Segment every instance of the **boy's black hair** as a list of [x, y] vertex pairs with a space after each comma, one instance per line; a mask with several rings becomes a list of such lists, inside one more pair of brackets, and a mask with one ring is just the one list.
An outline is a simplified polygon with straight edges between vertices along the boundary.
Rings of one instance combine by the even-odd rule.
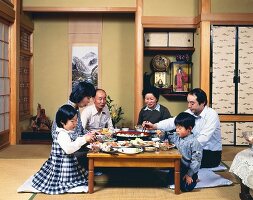
[[70, 101], [74, 103], [78, 103], [82, 101], [84, 97], [94, 97], [96, 93], [95, 87], [93, 86], [94, 85], [88, 82], [84, 81], [82, 82], [80, 82], [73, 88], [69, 98]]
[[185, 112], [181, 112], [180, 115], [179, 113], [175, 119], [174, 123], [177, 127], [177, 125], [182, 126], [187, 129], [191, 127], [192, 129], [195, 125], [195, 118], [194, 116], [190, 114]]
[[197, 97], [196, 101], [197, 100], [199, 104], [204, 103], [204, 105], [207, 105], [207, 96], [205, 92], [201, 89], [200, 88], [196, 88], [192, 90], [187, 94], [195, 95]]
[[77, 114], [77, 110], [72, 106], [67, 104], [62, 106], [58, 109], [58, 110], [56, 114], [56, 123], [59, 128], [63, 128], [63, 124], [66, 124], [68, 120], [70, 120]]
[[143, 99], [145, 99], [145, 95], [149, 93], [153, 94], [156, 98], [158, 102], [159, 98], [160, 92], [158, 88], [151, 86], [150, 87], [144, 88], [142, 92]]

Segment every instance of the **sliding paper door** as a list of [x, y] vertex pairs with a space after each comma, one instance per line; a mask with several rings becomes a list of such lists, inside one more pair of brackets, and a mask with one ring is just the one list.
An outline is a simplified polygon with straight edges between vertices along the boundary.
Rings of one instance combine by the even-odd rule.
[[253, 27], [238, 27], [238, 61], [239, 71], [238, 73], [240, 77], [240, 81], [238, 83], [238, 114], [253, 114]]
[[0, 21], [0, 145], [5, 144], [9, 142], [9, 128], [10, 108], [10, 83], [9, 62], [9, 26], [5, 24]]
[[235, 47], [236, 27], [216, 26], [212, 26], [212, 78], [211, 83], [212, 81], [212, 108], [216, 110], [220, 114], [235, 114], [235, 84], [233, 83], [235, 64]]

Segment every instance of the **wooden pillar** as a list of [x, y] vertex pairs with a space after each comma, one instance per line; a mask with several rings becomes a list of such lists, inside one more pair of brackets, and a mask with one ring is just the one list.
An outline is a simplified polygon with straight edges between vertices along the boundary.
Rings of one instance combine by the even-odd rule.
[[202, 21], [200, 24], [200, 44], [201, 42], [200, 51], [200, 83], [200, 87], [205, 91], [207, 95], [207, 99], [209, 100], [210, 96], [210, 22], [206, 21]]
[[10, 97], [10, 143], [13, 145], [17, 143], [16, 138], [17, 140], [17, 132], [19, 131], [18, 127], [19, 123], [19, 73], [18, 68], [20, 61], [20, 0], [14, 0], [11, 2], [13, 2], [15, 13], [15, 20], [10, 29], [10, 72], [11, 76], [10, 85], [11, 90]]
[[136, 8], [137, 8], [135, 16], [135, 41], [136, 39], [135, 48], [135, 95], [134, 100], [135, 98], [134, 105], [134, 124], [136, 124], [138, 119], [138, 115], [143, 105], [142, 95], [143, 83], [143, 29], [141, 20], [143, 11], [142, 9], [143, 5], [143, 0], [137, 0], [136, 3], [137, 3]]
[[[210, 100], [210, 21], [201, 21], [200, 24], [200, 87], [205, 91], [207, 95], [207, 99]], [[205, 14], [210, 14], [211, 10], [211, 1], [209, 0], [200, 0], [200, 5], [199, 9], [200, 15]]]

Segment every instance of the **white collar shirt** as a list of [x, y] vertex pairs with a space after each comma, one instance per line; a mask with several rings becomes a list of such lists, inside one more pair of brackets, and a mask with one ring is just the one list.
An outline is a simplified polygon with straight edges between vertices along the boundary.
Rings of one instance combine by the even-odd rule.
[[160, 112], [160, 104], [157, 104], [155, 108], [153, 109], [148, 108], [148, 106], [145, 107], [144, 110], [150, 110], [151, 111], [156, 110]]
[[81, 118], [82, 124], [84, 129], [91, 130], [106, 128], [113, 128], [113, 126], [109, 110], [107, 106], [107, 105], [103, 108], [101, 112], [98, 112], [95, 106], [95, 104], [93, 104], [84, 108], [84, 109], [81, 114]]
[[[185, 111], [195, 116], [196, 118], [195, 123], [195, 125], [192, 131], [192, 132], [202, 146], [205, 150], [217, 151], [221, 151], [222, 149], [221, 133], [219, 116], [218, 115], [216, 111], [211, 108], [207, 106], [205, 106], [205, 107], [198, 117], [196, 116], [189, 109]], [[157, 128], [165, 131], [169, 131], [175, 129], [175, 125], [174, 123], [175, 117], [173, 118], [166, 119], [157, 123], [156, 122]]]

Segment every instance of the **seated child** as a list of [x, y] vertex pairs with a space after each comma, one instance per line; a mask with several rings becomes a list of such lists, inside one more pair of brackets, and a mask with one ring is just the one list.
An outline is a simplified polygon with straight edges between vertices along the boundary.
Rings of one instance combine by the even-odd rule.
[[45, 162], [41, 168], [33, 177], [32, 183], [32, 187], [44, 193], [51, 194], [57, 194], [64, 193], [73, 188], [79, 186], [87, 186], [87, 174], [82, 171], [80, 166], [76, 158], [73, 153], [80, 149], [82, 145], [88, 142], [92, 142], [95, 140], [95, 136], [91, 134], [87, 134], [78, 138], [76, 134], [73, 134], [77, 124], [77, 110], [70, 105], [64, 105], [60, 107], [56, 114], [56, 122], [57, 126], [56, 131], [52, 132], [52, 136], [53, 140], [51, 152], [49, 159]]
[[[200, 144], [191, 132], [195, 124], [195, 117], [189, 113], [183, 112], [178, 115], [175, 119], [176, 132], [173, 134], [168, 136], [169, 141], [175, 144], [177, 148], [182, 155], [181, 163], [180, 176], [180, 187], [181, 191], [185, 191], [185, 192], [193, 190], [197, 183], [198, 176], [198, 172], [200, 168], [202, 156], [202, 152], [203, 150], [201, 145]], [[174, 178], [174, 173], [171, 173], [171, 175], [170, 179], [173, 180]]]

